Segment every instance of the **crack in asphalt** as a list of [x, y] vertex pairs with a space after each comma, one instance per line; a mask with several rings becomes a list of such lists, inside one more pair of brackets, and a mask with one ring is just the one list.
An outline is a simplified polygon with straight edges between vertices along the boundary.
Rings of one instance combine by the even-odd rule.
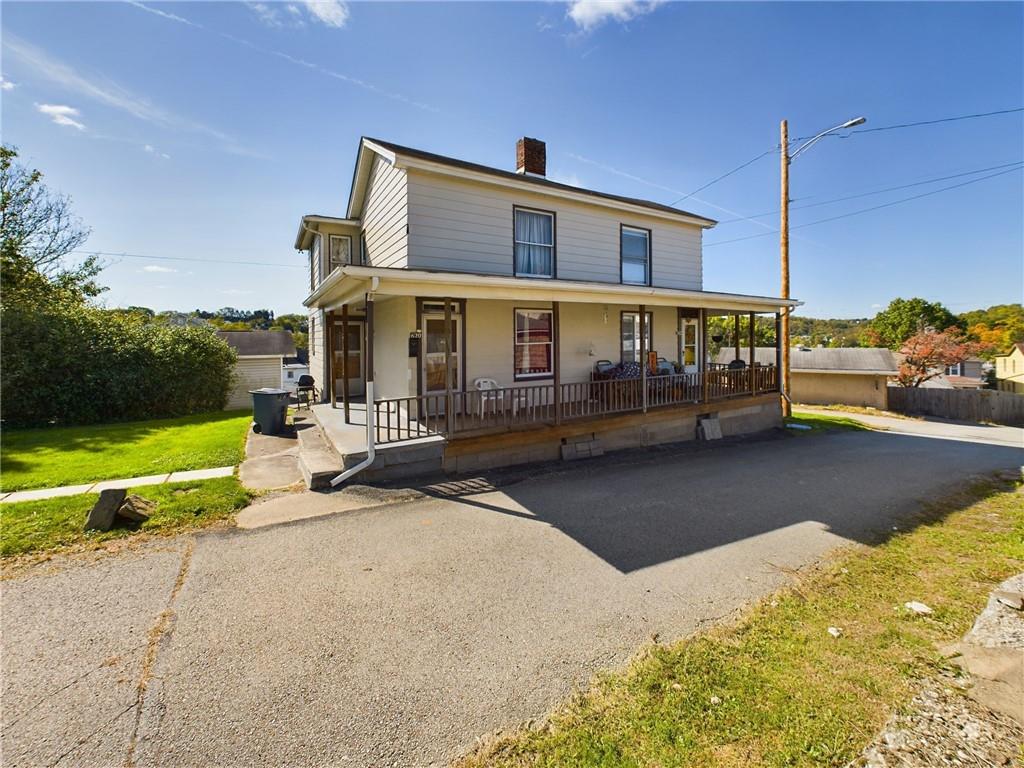
[[135, 700], [129, 708], [135, 708], [134, 722], [129, 738], [124, 764], [125, 768], [133, 767], [143, 713], [146, 708], [146, 695], [161, 646], [170, 638], [176, 616], [174, 605], [187, 577], [195, 546], [195, 538], [191, 537], [183, 553], [180, 567], [165, 608], [158, 616], [149, 632], [149, 638], [143, 658], [142, 669], [137, 683]]

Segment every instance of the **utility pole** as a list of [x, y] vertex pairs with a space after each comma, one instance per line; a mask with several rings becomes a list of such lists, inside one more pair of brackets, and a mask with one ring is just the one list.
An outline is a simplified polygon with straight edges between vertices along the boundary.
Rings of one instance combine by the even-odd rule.
[[[791, 155], [788, 146], [788, 124], [786, 120], [781, 121], [780, 151], [781, 165], [780, 247], [781, 267], [781, 298], [788, 300], [790, 296], [789, 255], [789, 168], [792, 161], [823, 138], [838, 131], [847, 129], [866, 123], [864, 116], [852, 119], [818, 134], [801, 145]], [[785, 416], [791, 416], [790, 359], [790, 306], [781, 307], [781, 340], [776, 341], [781, 344], [781, 376], [782, 408]]]
[[[788, 148], [788, 125], [786, 120], [782, 120], [780, 142], [781, 172], [781, 207], [780, 234], [781, 284], [781, 298], [790, 299], [789, 248], [789, 172], [790, 159]], [[783, 307], [781, 321], [781, 339], [776, 342], [781, 344], [782, 369], [781, 373], [782, 407], [784, 416], [788, 417], [792, 415], [790, 397], [790, 307]]]

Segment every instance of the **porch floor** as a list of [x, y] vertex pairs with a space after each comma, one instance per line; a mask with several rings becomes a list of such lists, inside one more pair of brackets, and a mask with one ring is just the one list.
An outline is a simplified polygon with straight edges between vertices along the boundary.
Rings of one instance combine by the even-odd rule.
[[[343, 405], [333, 406], [329, 403], [312, 405], [312, 410], [325, 435], [337, 452], [343, 457], [366, 453], [367, 448], [366, 429], [366, 402], [351, 402], [350, 407], [350, 423], [345, 422]], [[444, 442], [444, 436], [435, 434], [412, 440], [404, 440], [401, 445], [411, 445]], [[377, 451], [384, 450], [397, 444], [377, 444]]]

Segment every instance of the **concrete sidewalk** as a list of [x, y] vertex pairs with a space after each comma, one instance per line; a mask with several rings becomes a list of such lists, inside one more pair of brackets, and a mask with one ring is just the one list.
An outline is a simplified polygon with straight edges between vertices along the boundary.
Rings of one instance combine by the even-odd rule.
[[933, 418], [902, 418], [881, 413], [877, 414], [868, 414], [798, 405], [794, 405], [794, 411], [811, 413], [821, 415], [846, 417], [860, 422], [868, 426], [882, 429], [894, 434], [995, 445], [1017, 448], [1024, 448], [1024, 429], [1010, 426], [964, 422]]
[[90, 493], [98, 493], [105, 489], [127, 488], [168, 483], [210, 479], [232, 476], [235, 466], [223, 467], [166, 473], [157, 475], [100, 481], [85, 484], [39, 489], [26, 490], [0, 494], [0, 503], [9, 503], [40, 500], [50, 498]]

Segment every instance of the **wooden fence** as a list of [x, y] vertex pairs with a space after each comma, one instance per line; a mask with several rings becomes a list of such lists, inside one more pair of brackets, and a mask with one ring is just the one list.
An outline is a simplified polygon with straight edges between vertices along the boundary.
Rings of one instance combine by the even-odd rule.
[[1015, 426], [1024, 426], [1024, 395], [1015, 393], [991, 390], [973, 390], [937, 389], [890, 386], [888, 390], [888, 406], [890, 410], [903, 413], [978, 422], [982, 421]]

